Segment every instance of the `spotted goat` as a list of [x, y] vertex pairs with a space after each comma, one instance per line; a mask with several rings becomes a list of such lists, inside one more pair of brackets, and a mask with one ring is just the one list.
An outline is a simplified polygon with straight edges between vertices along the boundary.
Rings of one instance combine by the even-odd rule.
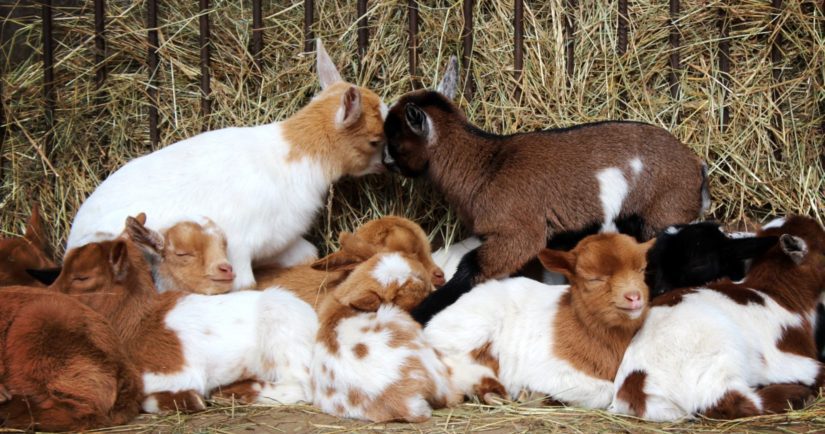
[[435, 350], [425, 340], [420, 327], [407, 313], [432, 291], [429, 272], [415, 255], [398, 252], [378, 252], [373, 245], [355, 236], [347, 236], [342, 240], [343, 254], [317, 265], [328, 269], [352, 271], [321, 304], [319, 312], [320, 327], [317, 335], [311, 372], [315, 405], [331, 415], [381, 422], [398, 421], [421, 422], [430, 418], [432, 409], [459, 403], [462, 395], [451, 383], [449, 368], [443, 364]]
[[613, 380], [625, 349], [643, 321], [647, 310], [648, 291], [644, 282], [645, 254], [651, 242], [641, 244], [624, 234], [598, 234], [587, 237], [569, 252], [546, 249], [540, 252], [539, 259], [550, 270], [564, 274], [571, 281], [570, 285], [550, 286], [522, 277], [485, 282], [433, 318], [425, 328], [424, 334], [453, 372], [454, 382], [465, 395], [476, 396], [488, 402], [497, 397], [516, 398], [523, 391], [545, 393], [551, 401], [589, 408], [607, 408], [612, 398]]
[[756, 235], [760, 238], [774, 238], [774, 246], [755, 259], [742, 282], [721, 281], [698, 287], [678, 289], [664, 294], [653, 301], [647, 320], [629, 346], [617, 374], [611, 411], [659, 421], [666, 421], [703, 416], [727, 419], [786, 411], [790, 406], [797, 407], [816, 394], [825, 377], [825, 370], [817, 358], [812, 323], [818, 301], [825, 287], [825, 230], [814, 220], [808, 217], [795, 216], [764, 226]]

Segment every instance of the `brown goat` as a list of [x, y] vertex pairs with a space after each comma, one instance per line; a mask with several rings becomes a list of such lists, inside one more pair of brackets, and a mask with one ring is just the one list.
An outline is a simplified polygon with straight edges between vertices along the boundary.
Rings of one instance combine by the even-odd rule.
[[458, 107], [450, 101], [455, 85], [455, 62], [453, 58], [439, 92], [420, 90], [403, 95], [390, 110], [385, 122], [388, 145], [385, 149], [384, 162], [389, 168], [406, 176], [427, 175], [444, 194], [465, 225], [484, 241], [481, 246], [464, 257], [454, 278], [422, 303], [412, 314], [422, 323], [480, 282], [509, 275], [517, 271], [547, 245], [547, 240], [564, 231], [582, 231], [596, 225], [603, 231], [616, 231], [623, 221], [636, 222], [639, 240], [649, 239], [668, 226], [692, 221], [701, 215], [709, 200], [704, 163], [675, 137], [660, 127], [638, 122], [601, 122], [564, 128], [501, 136], [481, 130], [470, 123]]
[[302, 300], [317, 308], [325, 295], [342, 282], [347, 273], [340, 270], [329, 270], [322, 264], [335, 263], [336, 258], [342, 258], [347, 255], [353, 244], [346, 241], [353, 236], [375, 247], [377, 252], [386, 252], [395, 251], [413, 255], [430, 274], [432, 283], [437, 286], [444, 284], [444, 273], [434, 262], [431, 255], [431, 248], [426, 235], [419, 225], [405, 218], [396, 216], [386, 216], [365, 223], [352, 234], [343, 232], [340, 237], [341, 250], [332, 254], [313, 264], [301, 265], [289, 268], [269, 267], [256, 269], [255, 273], [258, 289], [264, 289], [274, 286], [281, 286], [296, 294]]
[[56, 266], [46, 253], [48, 247], [38, 205], [32, 207], [32, 213], [22, 237], [0, 239], [0, 286], [22, 285], [27, 286], [44, 286], [30, 274], [30, 270], [39, 270], [52, 268]]
[[51, 431], [76, 431], [123, 424], [137, 416], [142, 388], [139, 375], [122, 350], [120, 340], [104, 318], [72, 297], [40, 289], [15, 286], [0, 289], [0, 426], [21, 429], [33, 429]]

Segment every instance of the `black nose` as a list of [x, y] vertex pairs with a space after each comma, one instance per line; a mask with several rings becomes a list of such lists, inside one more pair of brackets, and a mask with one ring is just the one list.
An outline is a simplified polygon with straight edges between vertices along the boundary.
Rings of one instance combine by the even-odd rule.
[[382, 162], [387, 169], [391, 171], [397, 173], [401, 171], [395, 160], [390, 154], [389, 150], [389, 146], [388, 144], [384, 146], [382, 154]]

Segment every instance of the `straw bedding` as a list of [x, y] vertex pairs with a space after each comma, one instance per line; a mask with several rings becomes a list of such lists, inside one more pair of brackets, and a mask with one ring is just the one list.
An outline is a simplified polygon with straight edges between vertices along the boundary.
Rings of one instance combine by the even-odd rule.
[[[646, 0], [630, 1], [627, 54], [617, 55], [616, 2], [582, 2], [573, 10], [565, 10], [566, 0], [524, 2], [524, 74], [518, 82], [512, 66], [513, 2], [508, 0], [476, 1], [473, 57], [469, 72], [476, 86], [472, 99], [459, 98], [470, 120], [489, 131], [507, 133], [607, 119], [642, 120], [667, 128], [709, 163], [713, 204], [709, 216], [728, 222], [757, 221], [776, 213], [805, 213], [825, 220], [825, 8], [817, 3], [786, 0], [777, 16], [768, 1], [736, 1], [682, 0], [679, 20], [681, 69], [677, 71], [680, 93], [672, 98], [668, 79], [670, 54], [668, 2]], [[143, 1], [110, 0], [107, 4], [107, 81], [98, 90], [94, 77], [93, 0], [78, 1], [79, 6], [54, 9], [55, 34], [56, 116], [50, 131], [44, 115], [40, 19], [19, 14], [12, 20], [21, 26], [1, 48], [5, 60], [29, 46], [31, 52], [13, 63], [2, 62], [2, 96], [6, 134], [0, 150], [0, 229], [5, 234], [18, 234], [33, 202], [41, 202], [55, 247], [63, 244], [76, 208], [101, 180], [128, 160], [153, 150], [148, 129], [146, 5]], [[264, 2], [263, 68], [259, 71], [250, 54], [252, 14], [250, 2], [211, 0], [211, 116], [201, 117], [197, 1], [160, 1], [160, 66], [156, 75], [159, 97], [160, 147], [207, 129], [236, 125], [252, 125], [284, 119], [307, 102], [317, 88], [312, 53], [303, 53], [303, 1]], [[449, 55], [461, 55], [462, 1], [453, 0], [421, 1], [419, 22], [419, 77], [409, 77], [407, 59], [407, 0], [375, 0], [368, 2], [370, 45], [363, 59], [357, 57], [354, 1], [317, 0], [313, 27], [348, 80], [374, 89], [389, 103], [412, 87], [413, 78], [433, 87]], [[436, 246], [467, 234], [428, 182], [381, 175], [336, 184], [313, 230], [312, 239], [325, 248], [333, 247], [338, 232], [383, 214], [396, 213], [413, 218], [430, 232]], [[720, 10], [730, 19], [730, 80], [718, 70]], [[575, 23], [573, 77], [566, 74], [564, 22], [570, 16]], [[772, 64], [770, 46], [778, 40], [782, 59]], [[823, 424], [820, 404], [812, 421]], [[729, 124], [721, 126], [725, 107], [729, 113]], [[620, 425], [600, 429], [629, 429]]]

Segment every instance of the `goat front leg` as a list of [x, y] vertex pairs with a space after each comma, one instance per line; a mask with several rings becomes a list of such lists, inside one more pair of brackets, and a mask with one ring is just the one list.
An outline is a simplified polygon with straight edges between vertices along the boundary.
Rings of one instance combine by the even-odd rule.
[[235, 272], [235, 276], [233, 288], [235, 291], [247, 289], [254, 289], [256, 284], [255, 278], [253, 272], [252, 265], [252, 261], [248, 254], [244, 253], [239, 253], [239, 249], [230, 247], [228, 251], [228, 258]]

